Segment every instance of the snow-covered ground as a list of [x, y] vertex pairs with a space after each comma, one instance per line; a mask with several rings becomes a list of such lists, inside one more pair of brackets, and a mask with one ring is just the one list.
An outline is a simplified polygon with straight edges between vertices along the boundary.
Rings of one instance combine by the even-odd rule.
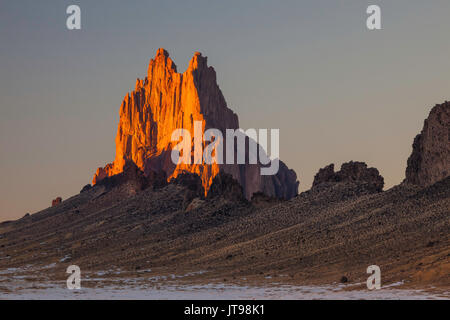
[[450, 299], [450, 293], [440, 294], [433, 294], [419, 290], [406, 290], [390, 288], [386, 288], [374, 291], [362, 290], [355, 290], [351, 291], [345, 290], [340, 286], [300, 286], [274, 285], [262, 287], [215, 284], [203, 285], [180, 285], [174, 284], [160, 285], [147, 285], [133, 284], [128, 281], [121, 285], [111, 285], [95, 288], [84, 288], [77, 290], [70, 290], [66, 288], [65, 283], [52, 283], [30, 284], [26, 286], [18, 281], [9, 292], [0, 291], [0, 299], [163, 299], [240, 299], [248, 300], [255, 299], [344, 299], [392, 299], [396, 300], [409, 299]]
[[181, 284], [178, 280], [198, 273], [192, 273], [184, 275], [172, 275], [163, 277], [151, 276], [151, 270], [145, 270], [146, 277], [130, 278], [117, 277], [119, 278], [103, 277], [107, 275], [117, 275], [120, 271], [115, 270], [85, 273], [81, 284], [83, 289], [75, 290], [67, 290], [66, 281], [55, 282], [45, 278], [35, 279], [28, 273], [30, 266], [20, 269], [8, 269], [0, 271], [0, 299], [163, 299], [190, 299], [194, 300], [201, 299], [243, 299], [247, 300], [258, 299], [293, 299], [297, 300], [310, 299], [419, 299], [450, 299], [450, 291], [439, 294], [421, 290], [406, 290], [398, 288], [404, 283], [398, 283], [383, 287], [379, 290], [372, 291], [366, 290], [347, 290], [357, 286], [337, 284], [326, 286], [296, 286], [280, 284], [273, 284], [266, 286], [250, 286], [230, 284], [213, 284], [199, 285]]

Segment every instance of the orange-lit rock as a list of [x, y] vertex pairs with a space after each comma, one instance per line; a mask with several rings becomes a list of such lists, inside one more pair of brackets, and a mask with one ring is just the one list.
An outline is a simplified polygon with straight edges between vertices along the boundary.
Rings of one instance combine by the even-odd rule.
[[172, 132], [180, 127], [189, 130], [194, 138], [194, 121], [202, 121], [203, 131], [209, 128], [217, 128], [225, 134], [226, 129], [239, 129], [238, 116], [227, 107], [224, 97], [216, 82], [216, 74], [214, 68], [207, 65], [207, 58], [196, 52], [191, 60], [185, 73], [177, 73], [176, 66], [165, 49], [159, 48], [154, 59], [150, 60], [147, 76], [143, 80], [137, 79], [134, 91], [126, 95], [120, 108], [120, 119], [116, 139], [116, 154], [114, 162], [98, 169], [93, 180], [93, 185], [106, 177], [121, 173], [127, 160], [131, 160], [147, 175], [152, 171], [164, 170], [169, 181], [185, 170], [200, 175], [204, 187], [207, 192], [215, 176], [222, 170], [230, 174], [242, 185], [246, 197], [250, 198], [254, 192], [261, 192], [281, 198], [291, 198], [297, 194], [298, 183], [295, 172], [288, 169], [281, 161], [279, 173], [273, 176], [260, 176], [259, 165], [181, 164], [177, 166], [171, 161], [171, 151], [177, 143], [171, 141]]
[[60, 197], [58, 197], [53, 200], [52, 201], [52, 207], [59, 205], [62, 201], [62, 198]]

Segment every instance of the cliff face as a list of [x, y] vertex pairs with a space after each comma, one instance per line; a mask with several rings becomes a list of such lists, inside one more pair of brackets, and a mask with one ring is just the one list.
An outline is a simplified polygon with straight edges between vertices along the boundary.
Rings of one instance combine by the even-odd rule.
[[428, 186], [445, 178], [450, 175], [450, 102], [446, 102], [440, 105], [436, 105], [431, 111], [428, 118], [425, 120], [422, 132], [415, 137], [413, 144], [413, 151], [407, 162], [406, 175], [405, 183], [423, 186]]
[[[219, 129], [225, 137], [226, 129], [238, 129], [239, 124], [237, 115], [227, 107], [226, 102], [216, 82], [216, 71], [207, 65], [207, 58], [198, 53], [193, 56], [186, 71], [182, 74], [177, 72], [176, 66], [165, 49], [158, 49], [155, 58], [150, 61], [146, 78], [142, 80], [137, 79], [135, 90], [125, 96], [120, 109], [120, 119], [116, 139], [116, 154], [114, 162], [98, 169], [93, 180], [93, 185], [105, 178], [122, 172], [126, 161], [131, 160], [147, 175], [153, 172], [164, 171], [169, 181], [185, 171], [199, 174], [206, 193], [212, 183], [213, 179], [221, 170], [231, 175], [242, 185], [245, 196], [249, 199], [255, 192], [263, 192], [270, 196], [289, 199], [297, 194], [298, 184], [295, 172], [288, 169], [280, 160], [280, 168], [277, 174], [272, 176], [260, 176], [260, 164], [231, 165], [207, 164], [174, 164], [171, 159], [171, 152], [177, 143], [171, 141], [173, 131], [180, 128], [187, 129], [194, 138], [194, 122], [201, 121], [201, 133], [210, 128]], [[201, 143], [205, 148], [205, 142]]]

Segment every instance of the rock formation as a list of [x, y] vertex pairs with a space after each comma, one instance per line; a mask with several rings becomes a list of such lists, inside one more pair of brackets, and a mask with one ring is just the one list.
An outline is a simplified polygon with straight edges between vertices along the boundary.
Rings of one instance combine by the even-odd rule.
[[[296, 174], [280, 161], [278, 174], [271, 176], [260, 176], [261, 164], [207, 164], [203, 162], [196, 164], [174, 164], [171, 159], [171, 152], [177, 143], [171, 141], [172, 133], [175, 129], [184, 128], [194, 137], [195, 121], [201, 122], [201, 133], [210, 128], [219, 129], [225, 137], [226, 129], [239, 129], [238, 116], [228, 108], [221, 91], [216, 82], [216, 74], [214, 68], [207, 65], [207, 58], [196, 52], [184, 73], [177, 73], [176, 66], [165, 49], [158, 49], [155, 58], [150, 60], [147, 75], [143, 80], [137, 79], [134, 91], [126, 95], [120, 108], [120, 119], [116, 139], [116, 154], [114, 162], [98, 169], [93, 180], [94, 185], [105, 178], [121, 173], [127, 161], [133, 161], [147, 176], [155, 172], [164, 171], [168, 181], [186, 171], [199, 175], [206, 194], [214, 178], [221, 170], [229, 174], [241, 184], [246, 198], [250, 199], [253, 193], [262, 192], [270, 196], [289, 199], [297, 194], [298, 184]], [[206, 143], [202, 141], [203, 148]], [[190, 155], [195, 158], [195, 154]]]
[[[213, 199], [216, 197], [221, 197], [228, 200], [235, 202], [240, 201], [245, 201], [243, 193], [242, 187], [231, 175], [221, 172], [214, 177], [212, 185], [210, 187], [207, 199]], [[254, 194], [259, 194], [258, 192]]]
[[340, 171], [336, 172], [334, 170], [334, 164], [331, 164], [319, 170], [317, 174], [314, 176], [313, 187], [314, 188], [325, 183], [330, 183], [349, 182], [363, 185], [366, 190], [373, 193], [382, 191], [384, 184], [384, 179], [376, 168], [368, 168], [366, 163], [362, 162], [355, 162], [352, 161], [342, 164]]
[[[131, 160], [127, 160], [123, 168], [123, 171], [117, 174], [110, 176], [98, 181], [97, 184], [103, 186], [108, 190], [115, 188], [119, 188], [125, 193], [123, 194], [133, 195], [140, 191], [141, 191], [150, 187], [154, 189], [158, 189], [168, 184], [167, 183], [165, 174], [163, 171], [155, 172], [151, 171], [149, 175], [145, 176], [142, 170]], [[90, 188], [84, 191], [85, 192], [91, 189]]]
[[52, 200], [52, 207], [59, 205], [62, 201], [62, 198], [60, 197], [55, 198], [57, 199]]
[[431, 111], [428, 118], [424, 122], [423, 130], [415, 138], [413, 144], [413, 150], [407, 162], [406, 175], [405, 183], [408, 183], [421, 186], [428, 186], [445, 178], [450, 175], [450, 102], [446, 102], [440, 105], [436, 105]]

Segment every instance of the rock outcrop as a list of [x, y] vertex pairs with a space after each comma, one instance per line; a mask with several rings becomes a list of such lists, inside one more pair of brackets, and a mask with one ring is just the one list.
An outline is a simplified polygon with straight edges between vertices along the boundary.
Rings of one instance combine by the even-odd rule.
[[52, 207], [59, 205], [62, 201], [62, 198], [60, 197], [58, 197], [53, 200], [52, 201]]
[[231, 175], [221, 172], [214, 177], [212, 185], [210, 187], [207, 199], [213, 199], [216, 197], [221, 197], [228, 200], [235, 202], [241, 201], [245, 201], [243, 193], [242, 187]]
[[[167, 185], [166, 177], [163, 171], [157, 173], [152, 171], [149, 175], [145, 176], [142, 170], [131, 160], [127, 160], [123, 168], [123, 171], [115, 175], [110, 176], [106, 177], [98, 182], [97, 185], [103, 186], [108, 190], [115, 188], [121, 188], [124, 194], [133, 195], [140, 191], [141, 191], [150, 187], [154, 189], [158, 189], [166, 185]], [[90, 188], [84, 191], [85, 192], [91, 189]]]
[[[120, 109], [120, 119], [116, 139], [116, 154], [114, 162], [98, 169], [93, 180], [94, 185], [105, 178], [121, 173], [127, 161], [132, 161], [147, 176], [155, 172], [163, 171], [169, 181], [185, 171], [199, 175], [206, 194], [209, 189], [215, 176], [222, 170], [229, 174], [241, 184], [246, 198], [250, 199], [254, 192], [263, 192], [270, 196], [288, 199], [297, 194], [298, 186], [296, 174], [280, 161], [278, 174], [270, 176], [260, 175], [261, 164], [206, 164], [203, 160], [195, 164], [174, 164], [171, 159], [171, 152], [178, 143], [171, 140], [173, 131], [180, 128], [188, 130], [193, 138], [195, 130], [200, 130], [201, 135], [209, 128], [219, 129], [225, 137], [226, 129], [238, 129], [239, 124], [237, 115], [228, 108], [221, 91], [216, 82], [216, 74], [214, 68], [207, 65], [207, 58], [196, 52], [184, 73], [178, 73], [176, 66], [165, 49], [158, 49], [155, 58], [151, 59], [145, 79], [136, 81], [135, 90], [125, 96]], [[197, 150], [190, 155], [195, 159]], [[201, 141], [203, 148], [207, 145], [205, 141]], [[200, 129], [194, 125], [201, 122]]]
[[190, 211], [197, 207], [204, 199], [205, 192], [200, 178], [197, 174], [184, 171], [179, 174], [174, 178], [171, 179], [170, 183], [182, 186], [185, 188], [183, 199], [182, 208], [186, 211]]
[[372, 193], [381, 192], [384, 185], [384, 179], [376, 168], [368, 168], [366, 163], [362, 162], [355, 162], [351, 161], [346, 163], [342, 164], [340, 171], [336, 172], [334, 170], [334, 164], [331, 164], [319, 170], [317, 174], [315, 175], [313, 183], [313, 188], [317, 187], [324, 184], [335, 183], [353, 183], [361, 185], [368, 191]]
[[428, 118], [424, 122], [423, 130], [415, 138], [413, 144], [413, 150], [407, 162], [406, 175], [405, 183], [408, 183], [421, 186], [428, 186], [449, 176], [450, 174], [450, 102], [446, 102], [440, 105], [436, 105], [431, 111]]

